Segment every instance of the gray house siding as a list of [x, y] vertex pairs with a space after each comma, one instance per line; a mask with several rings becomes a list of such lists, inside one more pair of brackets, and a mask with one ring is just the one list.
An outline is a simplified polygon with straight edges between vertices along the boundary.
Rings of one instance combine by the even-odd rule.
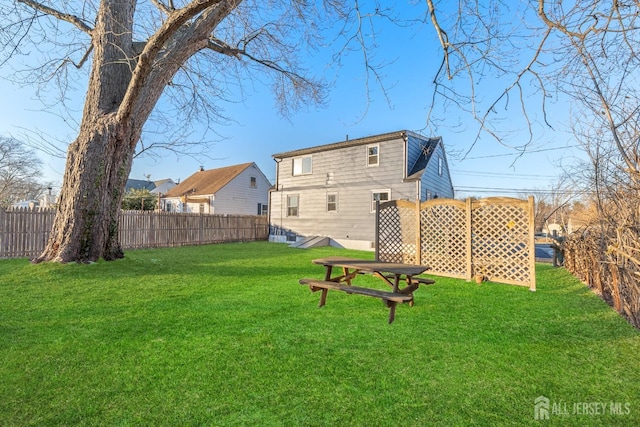
[[[275, 230], [288, 232], [292, 236], [328, 236], [342, 246], [360, 249], [372, 249], [375, 238], [375, 214], [372, 210], [372, 192], [389, 192], [389, 200], [414, 200], [420, 197], [421, 186], [426, 184], [419, 178], [407, 179], [408, 172], [422, 151], [418, 143], [425, 140], [400, 132], [378, 139], [374, 137], [283, 153], [282, 157], [273, 156], [277, 163], [277, 188], [270, 193], [270, 222]], [[311, 156], [311, 173], [294, 175], [294, 161], [306, 156]], [[368, 146], [378, 145], [378, 166], [367, 166], [367, 160], [369, 156]], [[299, 202], [297, 216], [288, 215], [287, 202], [289, 196], [297, 196]], [[335, 211], [328, 211], [327, 194], [336, 196]]]
[[283, 159], [278, 165], [279, 173], [279, 184], [291, 188], [306, 188], [320, 186], [324, 188], [361, 181], [366, 182], [373, 179], [379, 182], [397, 182], [402, 180], [404, 173], [403, 169], [404, 143], [401, 139], [380, 144], [379, 166], [367, 166], [367, 158], [366, 145], [350, 147], [324, 152], [317, 152], [307, 155], [312, 157], [312, 173], [295, 176], [293, 174], [293, 160], [302, 156]]
[[444, 150], [441, 143], [436, 146], [431, 158], [421, 178], [421, 200], [428, 200], [435, 197], [446, 198], [454, 198], [454, 193], [450, 178], [450, 174]]
[[[258, 214], [257, 204], [268, 205], [268, 193], [271, 186], [269, 182], [259, 169], [252, 165], [242, 172], [230, 182], [222, 188], [215, 194], [214, 199], [211, 204], [213, 209], [211, 213], [218, 214], [230, 214], [253, 215]], [[255, 178], [256, 187], [251, 187], [251, 177]]]
[[[312, 190], [284, 191], [272, 193], [271, 205], [272, 209], [271, 223], [281, 229], [290, 230], [299, 235], [308, 236], [329, 236], [336, 240], [374, 241], [374, 231], [373, 226], [376, 213], [370, 212], [371, 198], [371, 191], [366, 182], [344, 188], [335, 188], [321, 192]], [[299, 211], [298, 216], [287, 216], [287, 208], [286, 203], [287, 197], [292, 194], [299, 195]], [[327, 211], [326, 197], [328, 193], [337, 195], [337, 211], [333, 212]], [[399, 190], [388, 186], [379, 190], [391, 190], [391, 198], [396, 199], [396, 195], [401, 193]]]

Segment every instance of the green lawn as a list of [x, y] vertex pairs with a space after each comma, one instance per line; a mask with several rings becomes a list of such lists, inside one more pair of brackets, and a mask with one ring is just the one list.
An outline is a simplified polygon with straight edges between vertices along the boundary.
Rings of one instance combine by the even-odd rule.
[[[393, 325], [387, 324], [388, 311], [378, 299], [330, 291], [326, 307], [318, 308], [319, 295], [298, 284], [299, 277], [323, 277], [323, 269], [310, 261], [330, 254], [372, 258], [373, 253], [324, 248], [301, 250], [267, 242], [129, 251], [124, 260], [86, 265], [31, 264], [26, 260], [0, 260], [0, 425], [152, 425], [181, 426], [202, 425], [295, 426], [360, 425], [365, 426], [488, 425], [640, 425], [640, 333], [564, 270], [538, 264], [537, 293], [522, 287], [436, 278], [436, 284], [415, 291], [415, 306], [399, 305]], [[534, 419], [534, 400], [541, 395], [549, 399], [549, 421]]]

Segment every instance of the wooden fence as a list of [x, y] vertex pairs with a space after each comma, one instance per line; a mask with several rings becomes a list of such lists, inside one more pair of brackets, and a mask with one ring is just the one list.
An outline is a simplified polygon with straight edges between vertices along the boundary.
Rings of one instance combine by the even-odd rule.
[[485, 199], [464, 201], [449, 199], [436, 199], [420, 203], [405, 201], [394, 201], [381, 203], [377, 211], [376, 244], [376, 258], [383, 261], [400, 262], [428, 265], [430, 274], [471, 280], [476, 277], [497, 282], [526, 286], [535, 292], [534, 197], [527, 200], [494, 197]]
[[564, 253], [564, 267], [593, 290], [599, 296], [628, 320], [631, 324], [640, 329], [640, 260], [637, 254], [640, 253], [640, 239], [637, 231], [640, 225], [632, 224], [626, 224], [610, 236], [597, 228], [569, 235], [563, 245]]
[[[266, 216], [235, 215], [211, 215], [142, 211], [122, 211], [119, 220], [119, 239], [123, 249], [152, 248], [244, 241], [268, 240], [268, 222]], [[55, 215], [54, 209], [15, 209], [7, 211], [0, 210], [0, 258], [11, 258], [34, 257], [43, 252]]]

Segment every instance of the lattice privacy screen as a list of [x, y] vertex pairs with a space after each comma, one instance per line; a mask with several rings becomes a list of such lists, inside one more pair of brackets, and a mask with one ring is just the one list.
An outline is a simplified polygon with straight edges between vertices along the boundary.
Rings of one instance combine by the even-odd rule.
[[378, 219], [378, 240], [376, 243], [379, 259], [383, 261], [415, 264], [419, 264], [416, 245], [419, 226], [417, 220], [415, 203], [400, 200], [381, 204]]
[[378, 212], [376, 250], [378, 259], [391, 262], [402, 262], [429, 265], [429, 274], [468, 279], [481, 274], [486, 280], [525, 286], [535, 291], [535, 263], [533, 197], [526, 200], [507, 198], [492, 198], [462, 201], [450, 199], [435, 199], [419, 204], [406, 201], [393, 201], [380, 204]]
[[436, 199], [437, 203], [433, 201], [423, 203], [420, 208], [421, 252], [421, 263], [430, 266], [430, 272], [434, 274], [440, 273], [452, 277], [467, 278], [467, 263], [469, 252], [466, 237], [467, 222], [466, 205], [464, 201]]

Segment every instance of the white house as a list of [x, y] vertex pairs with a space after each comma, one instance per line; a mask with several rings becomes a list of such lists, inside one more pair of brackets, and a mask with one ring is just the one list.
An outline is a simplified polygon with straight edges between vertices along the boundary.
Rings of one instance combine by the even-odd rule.
[[168, 192], [169, 190], [177, 185], [171, 178], [167, 178], [169, 179], [165, 179], [154, 181], [154, 182], [155, 187], [149, 191], [151, 192], [149, 193], [156, 194], [164, 194]]
[[438, 197], [453, 198], [454, 193], [444, 148], [441, 137], [430, 138], [404, 130], [389, 133], [286, 152], [272, 155], [277, 165], [276, 184], [270, 193], [270, 241], [296, 241], [306, 237], [329, 237], [332, 244], [354, 249], [373, 250], [375, 241], [375, 202], [401, 199], [422, 201]]
[[268, 214], [268, 194], [271, 184], [255, 163], [251, 162], [222, 168], [207, 170], [201, 169], [168, 191], [161, 199], [161, 210], [173, 212], [186, 212], [206, 214], [240, 214], [247, 215]]

